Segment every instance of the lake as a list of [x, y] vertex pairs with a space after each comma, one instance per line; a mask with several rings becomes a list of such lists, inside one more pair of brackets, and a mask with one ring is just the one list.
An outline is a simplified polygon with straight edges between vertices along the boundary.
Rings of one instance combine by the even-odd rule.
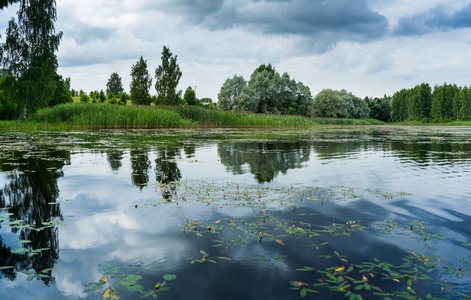
[[307, 130], [171, 130], [75, 132], [0, 132], [0, 299], [6, 299], [154, 299], [377, 299], [463, 299], [471, 297], [471, 128], [457, 127], [336, 127]]

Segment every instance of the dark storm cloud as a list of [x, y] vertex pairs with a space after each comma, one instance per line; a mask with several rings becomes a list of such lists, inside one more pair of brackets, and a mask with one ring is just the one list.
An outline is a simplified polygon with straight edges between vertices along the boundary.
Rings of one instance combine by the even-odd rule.
[[367, 6], [365, 1], [335, 0], [274, 0], [270, 1], [255, 1], [244, 7], [230, 7], [234, 9], [222, 10], [210, 18], [211, 24], [215, 29], [236, 26], [246, 26], [258, 28], [265, 33], [280, 34], [296, 34], [309, 36], [309, 35], [325, 31], [337, 31], [363, 35], [367, 37], [375, 38], [383, 34], [387, 26], [387, 22], [386, 18], [370, 10]]
[[194, 23], [198, 23], [202, 22], [209, 16], [215, 13], [220, 10], [223, 4], [224, 0], [199, 0], [196, 2], [193, 0], [163, 0], [155, 4], [155, 8], [159, 11], [166, 13], [174, 14], [179, 15], [183, 17], [187, 20]]
[[395, 31], [396, 34], [401, 35], [421, 35], [433, 32], [439, 30], [447, 30], [461, 28], [471, 27], [471, 4], [451, 14], [445, 13], [443, 7], [436, 7], [424, 13], [404, 17], [399, 20], [397, 29]]
[[193, 22], [207, 27], [212, 30], [226, 30], [232, 28], [241, 28], [254, 32], [265, 34], [285, 36], [286, 35], [306, 38], [317, 50], [321, 51], [342, 40], [367, 41], [379, 38], [385, 34], [388, 24], [387, 18], [369, 9], [365, 0], [227, 0], [205, 0], [195, 5], [193, 0], [164, 1], [157, 5], [163, 12], [177, 14]]

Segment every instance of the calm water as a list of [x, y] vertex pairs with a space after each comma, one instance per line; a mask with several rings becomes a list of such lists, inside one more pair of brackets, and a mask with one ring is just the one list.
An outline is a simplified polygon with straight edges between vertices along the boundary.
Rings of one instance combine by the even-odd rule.
[[307, 299], [363, 299], [391, 297], [450, 298], [462, 299], [471, 295], [471, 128], [370, 128], [364, 129], [328, 129], [295, 132], [279, 131], [108, 131], [93, 133], [0, 133], [0, 299], [133, 299], [145, 296], [167, 299], [296, 299], [303, 295]]

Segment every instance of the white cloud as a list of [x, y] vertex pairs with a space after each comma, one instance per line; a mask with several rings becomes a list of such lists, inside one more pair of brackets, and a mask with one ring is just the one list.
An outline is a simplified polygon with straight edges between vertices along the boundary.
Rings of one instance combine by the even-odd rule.
[[[223, 82], [235, 74], [248, 78], [253, 70], [261, 63], [272, 63], [280, 73], [286, 71], [295, 79], [304, 83], [310, 87], [314, 95], [324, 88], [346, 89], [359, 96], [380, 96], [393, 93], [403, 87], [412, 87], [422, 82], [428, 82], [432, 85], [447, 82], [466, 85], [466, 74], [469, 69], [469, 29], [460, 29], [431, 33], [413, 38], [393, 36], [392, 32], [400, 19], [406, 16], [419, 14], [439, 6], [452, 13], [469, 4], [469, 0], [452, 1], [448, 0], [414, 1], [398, 0], [393, 1], [369, 0], [367, 4], [373, 15], [363, 5], [359, 9], [373, 18], [374, 13], [387, 18], [389, 25], [389, 31], [372, 39], [354, 39], [344, 36], [333, 37], [340, 34], [333, 26], [322, 32], [312, 32], [311, 36], [272, 31], [279, 26], [266, 22], [258, 27], [253, 18], [237, 16], [238, 20], [227, 21], [226, 26], [213, 24], [219, 16], [242, 9], [249, 10], [254, 14], [261, 14], [260, 6], [268, 7], [275, 11], [268, 19], [273, 18], [279, 7], [272, 3], [267, 5], [249, 0], [236, 2], [232, 1], [204, 2], [190, 10], [186, 0], [156, 2], [151, 0], [109, 2], [104, 0], [84, 1], [63, 0], [58, 2], [59, 21], [56, 27], [65, 33], [58, 55], [61, 75], [72, 78], [72, 88], [88, 91], [105, 89], [106, 82], [112, 72], [118, 72], [123, 79], [123, 86], [128, 91], [131, 66], [143, 55], [148, 61], [149, 73], [153, 75], [156, 67], [160, 64], [160, 55], [163, 45], [169, 46], [171, 51], [176, 55], [183, 73], [179, 88], [184, 90], [189, 86], [197, 86], [197, 97], [210, 97], [215, 100]], [[319, 49], [327, 46], [330, 50], [319, 54]], [[296, 24], [288, 23], [283, 25], [293, 28]]]

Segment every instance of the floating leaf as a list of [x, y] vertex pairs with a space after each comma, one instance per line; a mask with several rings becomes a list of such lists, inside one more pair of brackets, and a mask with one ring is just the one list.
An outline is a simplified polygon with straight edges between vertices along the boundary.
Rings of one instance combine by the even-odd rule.
[[135, 282], [133, 281], [126, 281], [122, 280], [117, 283], [124, 286], [130, 286], [135, 284]]
[[18, 240], [17, 243], [26, 244], [27, 243], [31, 243], [31, 240]]
[[15, 248], [17, 249], [12, 249], [11, 252], [17, 254], [29, 252], [29, 250], [25, 248]]
[[167, 274], [163, 276], [164, 281], [165, 280], [170, 281], [177, 279], [177, 276], [174, 274]]
[[133, 281], [135, 282], [141, 279], [142, 279], [142, 277], [138, 275], [128, 275], [124, 277], [123, 278], [123, 279], [129, 281]]
[[345, 269], [345, 267], [343, 266], [341, 267], [340, 267], [336, 269], [335, 268], [335, 272], [339, 272]]

